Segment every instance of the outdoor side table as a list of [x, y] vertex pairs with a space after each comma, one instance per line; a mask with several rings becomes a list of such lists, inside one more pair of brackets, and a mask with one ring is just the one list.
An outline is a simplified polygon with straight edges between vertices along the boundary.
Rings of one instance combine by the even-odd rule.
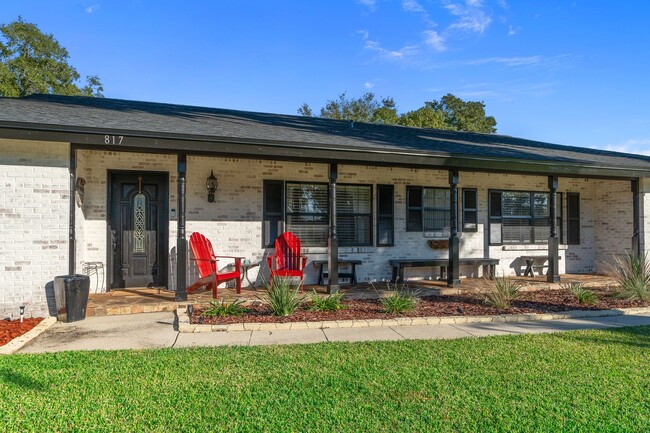
[[255, 283], [251, 282], [248, 275], [248, 271], [253, 268], [260, 266], [261, 262], [261, 261], [256, 262], [244, 261], [241, 265], [243, 276], [246, 280], [251, 288], [255, 289]]

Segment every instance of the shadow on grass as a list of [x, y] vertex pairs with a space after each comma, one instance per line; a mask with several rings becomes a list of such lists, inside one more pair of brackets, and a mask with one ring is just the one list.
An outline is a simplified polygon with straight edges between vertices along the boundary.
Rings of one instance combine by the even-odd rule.
[[630, 346], [642, 349], [650, 349], [650, 326], [646, 325], [640, 325], [638, 326], [629, 326], [613, 328], [601, 329], [599, 333], [595, 334], [591, 333], [575, 333], [564, 335], [568, 338], [589, 344], [608, 345]]
[[41, 391], [45, 388], [41, 382], [30, 377], [13, 371], [7, 368], [0, 370], [0, 382], [4, 383], [8, 385], [12, 385], [37, 391]]

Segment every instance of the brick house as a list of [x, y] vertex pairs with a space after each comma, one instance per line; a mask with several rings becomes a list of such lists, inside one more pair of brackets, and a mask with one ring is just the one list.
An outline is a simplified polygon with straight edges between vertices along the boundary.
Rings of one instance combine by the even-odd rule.
[[[650, 209], [650, 157], [550, 144], [505, 136], [364, 124], [313, 118], [108, 99], [37, 95], [21, 99], [0, 98], [0, 313], [14, 316], [19, 305], [26, 305], [28, 315], [46, 315], [53, 276], [81, 272], [90, 262], [101, 267], [104, 289], [153, 286], [175, 289], [178, 301], [186, 298], [185, 288], [194, 271], [187, 252], [188, 235], [198, 230], [211, 239], [218, 253], [260, 261], [272, 252], [272, 241], [284, 230], [300, 235], [310, 260], [361, 261], [356, 273], [360, 282], [392, 278], [391, 260], [449, 258], [448, 285], [457, 285], [461, 276], [481, 276], [481, 266], [460, 266], [465, 258], [499, 259], [498, 274], [521, 274], [526, 266], [523, 256], [543, 256], [549, 281], [558, 281], [563, 273], [593, 273], [615, 253], [647, 251], [644, 216]], [[405, 279], [438, 277], [436, 267], [407, 268]], [[210, 202], [206, 182], [212, 172], [218, 184]], [[306, 284], [318, 282], [316, 267], [308, 263]], [[249, 275], [259, 281], [269, 273], [263, 264]]]

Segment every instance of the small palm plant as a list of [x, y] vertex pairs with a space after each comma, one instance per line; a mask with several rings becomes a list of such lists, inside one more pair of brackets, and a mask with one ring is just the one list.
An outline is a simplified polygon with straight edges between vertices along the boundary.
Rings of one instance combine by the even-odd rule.
[[571, 282], [569, 283], [559, 285], [561, 288], [570, 292], [577, 299], [580, 304], [594, 304], [599, 300], [595, 293], [590, 290], [585, 288], [583, 284], [579, 282]]
[[505, 275], [501, 277], [495, 277], [495, 283], [485, 294], [485, 302], [489, 305], [499, 309], [506, 309], [510, 307], [512, 301], [518, 298], [520, 294], [521, 284], [518, 282], [509, 278], [508, 279]]
[[299, 295], [300, 284], [296, 285], [292, 283], [290, 278], [279, 278], [277, 277], [273, 279], [273, 286], [272, 288], [267, 284], [265, 288], [266, 292], [266, 297], [261, 300], [269, 305], [274, 315], [279, 316], [288, 316], [294, 313], [305, 299], [305, 297]]
[[650, 297], [650, 263], [646, 254], [636, 255], [628, 252], [621, 257], [615, 257], [613, 261], [608, 267], [609, 274], [615, 278], [619, 286], [619, 297], [630, 300], [648, 300]]
[[[417, 306], [419, 298], [419, 292], [416, 290], [411, 290], [404, 284], [400, 287], [396, 284], [391, 288], [390, 283], [386, 283], [387, 287], [388, 295], [380, 298], [380, 302], [383, 308], [385, 313], [392, 314], [402, 314], [414, 310]], [[376, 287], [375, 290], [377, 292]]]

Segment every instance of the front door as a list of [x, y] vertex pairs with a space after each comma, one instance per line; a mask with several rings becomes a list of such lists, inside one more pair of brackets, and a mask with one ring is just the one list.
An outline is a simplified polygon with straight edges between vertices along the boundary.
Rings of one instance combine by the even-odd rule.
[[136, 172], [111, 172], [110, 177], [109, 195], [110, 199], [109, 238], [109, 257], [111, 265], [111, 288], [159, 287], [167, 285], [167, 266], [168, 218], [167, 213], [168, 191], [168, 173]]

